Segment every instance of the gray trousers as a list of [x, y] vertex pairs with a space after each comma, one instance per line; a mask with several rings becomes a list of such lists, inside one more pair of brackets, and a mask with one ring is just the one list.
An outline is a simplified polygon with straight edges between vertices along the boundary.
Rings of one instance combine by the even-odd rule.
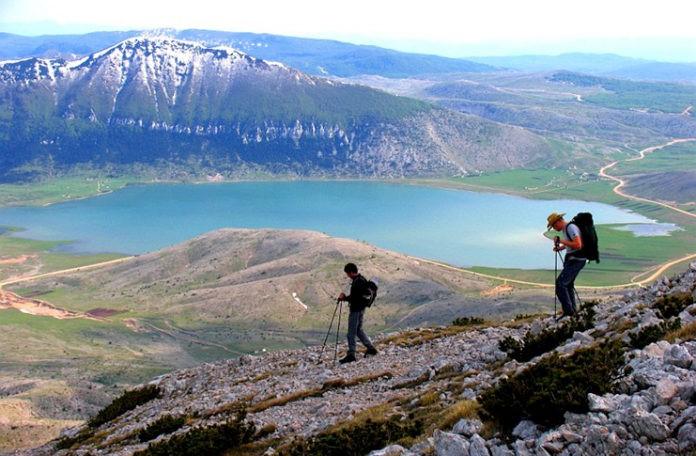
[[375, 348], [363, 329], [363, 324], [364, 310], [356, 312], [351, 311], [349, 314], [348, 323], [348, 331], [347, 335], [348, 345], [348, 352], [355, 354], [356, 350], [356, 336], [359, 338], [363, 345], [368, 348]]
[[559, 301], [561, 303], [564, 315], [568, 316], [573, 315], [577, 312], [577, 305], [575, 297], [575, 289], [574, 285], [577, 277], [586, 264], [586, 260], [570, 258], [566, 257], [563, 269], [556, 281], [555, 291]]

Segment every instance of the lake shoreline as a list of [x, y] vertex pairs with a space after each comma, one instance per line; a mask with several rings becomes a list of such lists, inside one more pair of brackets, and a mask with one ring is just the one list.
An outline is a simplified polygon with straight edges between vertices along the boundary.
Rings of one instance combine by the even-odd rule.
[[[168, 180], [164, 179], [150, 180], [140, 180], [136, 177], [131, 180], [126, 176], [127, 183], [118, 188], [105, 191], [99, 191], [75, 197], [62, 197], [53, 199], [48, 202], [37, 201], [29, 198], [9, 203], [0, 202], [0, 209], [16, 207], [50, 206], [67, 202], [89, 199], [111, 194], [129, 187], [140, 186], [179, 185], [209, 185], [213, 186], [230, 184], [253, 183], [302, 182], [358, 182], [416, 186], [481, 193], [491, 193], [517, 196], [532, 200], [543, 200], [548, 198], [537, 197], [538, 193], [527, 193], [523, 191], [497, 186], [487, 186], [449, 181], [450, 177], [434, 178], [410, 178], [330, 177], [291, 177], [257, 178], [245, 179], [241, 178], [216, 181], [196, 179], [188, 180]], [[47, 183], [60, 182], [63, 178], [59, 178], [50, 181], [38, 183], [24, 183], [18, 185], [37, 188]], [[574, 197], [571, 199], [589, 202], [605, 202], [594, 199], [585, 199]], [[14, 184], [0, 184], [0, 191], [3, 185], [16, 185]], [[562, 196], [553, 199], [567, 199]], [[70, 175], [65, 178], [72, 178]]]

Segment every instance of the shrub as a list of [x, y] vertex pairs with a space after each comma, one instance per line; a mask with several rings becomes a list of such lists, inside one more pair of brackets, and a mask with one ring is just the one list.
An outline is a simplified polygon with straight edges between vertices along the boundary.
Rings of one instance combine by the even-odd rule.
[[579, 413], [588, 411], [587, 393], [602, 394], [610, 391], [621, 373], [623, 362], [623, 351], [619, 341], [615, 341], [580, 349], [568, 357], [562, 357], [555, 353], [543, 359], [536, 364], [484, 391], [479, 401], [482, 407], [482, 417], [496, 422], [509, 432], [521, 419], [530, 419], [539, 424], [552, 425], [562, 423], [564, 413], [568, 411]]
[[676, 316], [689, 306], [694, 303], [694, 298], [689, 292], [678, 292], [660, 298], [655, 301], [654, 307], [663, 319], [668, 319]]
[[452, 321], [452, 325], [457, 326], [470, 326], [483, 324], [486, 321], [482, 318], [478, 317], [460, 317]]
[[202, 455], [211, 456], [223, 454], [226, 450], [233, 449], [238, 446], [252, 441], [255, 433], [255, 426], [251, 423], [244, 422], [244, 414], [240, 414], [234, 420], [212, 426], [194, 428], [185, 433], [175, 435], [166, 440], [152, 443], [144, 450], [136, 452], [135, 456], [197, 456]]
[[106, 407], [98, 412], [96, 416], [89, 420], [88, 425], [93, 428], [95, 428], [114, 419], [135, 408], [159, 396], [160, 390], [156, 385], [148, 385], [147, 386], [125, 392]]
[[632, 348], [641, 349], [650, 344], [665, 338], [668, 333], [678, 330], [681, 326], [681, 321], [678, 317], [667, 321], [645, 327], [635, 333], [629, 333], [630, 343], [629, 343]]
[[306, 455], [321, 456], [363, 456], [373, 450], [382, 448], [391, 443], [407, 437], [416, 437], [422, 433], [422, 423], [418, 420], [402, 420], [398, 414], [392, 416], [374, 420], [369, 419], [355, 423], [350, 422], [338, 427], [327, 430], [313, 437], [297, 439], [284, 448], [279, 449], [279, 456], [302, 456]]
[[164, 415], [139, 432], [138, 437], [141, 442], [147, 442], [163, 434], [170, 434], [183, 426], [186, 420], [185, 416], [180, 416]]
[[569, 319], [555, 327], [545, 329], [538, 334], [526, 333], [522, 341], [520, 341], [510, 336], [503, 339], [499, 342], [499, 348], [506, 353], [512, 358], [518, 361], [525, 362], [537, 356], [552, 350], [571, 337], [575, 331], [584, 331], [594, 326], [594, 318], [596, 313], [594, 309], [597, 303], [592, 300], [583, 304], [578, 313]]
[[527, 320], [540, 317], [544, 317], [548, 315], [547, 314], [537, 313], [532, 313], [526, 314], [528, 313], [523, 313], [521, 314], [516, 314], [514, 318], [513, 317], [513, 321], [518, 321]]
[[93, 436], [92, 430], [88, 429], [84, 429], [76, 435], [72, 437], [63, 437], [59, 439], [55, 446], [56, 450], [68, 449], [72, 448], [75, 444], [81, 443]]

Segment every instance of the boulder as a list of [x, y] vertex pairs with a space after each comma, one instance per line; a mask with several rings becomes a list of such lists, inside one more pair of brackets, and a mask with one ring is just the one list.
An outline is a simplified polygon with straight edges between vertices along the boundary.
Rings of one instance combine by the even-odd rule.
[[556, 454], [562, 452], [564, 448], [566, 443], [560, 431], [554, 431], [549, 431], [541, 435], [537, 441], [537, 445], [545, 450], [551, 454]]
[[617, 407], [616, 401], [612, 398], [607, 396], [599, 396], [589, 392], [588, 397], [589, 407], [590, 411], [597, 412], [609, 413], [614, 411]]
[[643, 348], [641, 354], [648, 357], [657, 358], [663, 358], [666, 350], [670, 347], [669, 342], [663, 340], [650, 344]]
[[684, 310], [678, 315], [682, 323], [682, 325], [686, 325], [696, 321], [696, 316], [692, 313], [696, 313], [696, 304], [692, 304]]
[[454, 426], [452, 430], [454, 433], [462, 435], [466, 437], [470, 437], [480, 432], [482, 427], [482, 421], [475, 419], [460, 419]]
[[681, 451], [691, 451], [696, 449], [696, 426], [692, 423], [688, 423], [681, 427], [679, 430], [677, 437], [678, 444]]
[[672, 345], [667, 349], [665, 350], [663, 358], [665, 364], [674, 365], [683, 368], [688, 369], [691, 365], [693, 361], [692, 357], [689, 353], [687, 349], [680, 345]]
[[428, 454], [434, 454], [434, 438], [430, 437], [425, 440], [412, 446], [409, 451], [417, 455]]
[[561, 429], [563, 430], [560, 430], [561, 435], [564, 440], [570, 443], [578, 443], [584, 440], [583, 436], [570, 430], [566, 429]]
[[581, 343], [582, 344], [589, 344], [593, 342], [594, 338], [586, 333], [575, 331], [572, 337], [572, 339]]
[[656, 414], [650, 413], [640, 409], [633, 409], [628, 418], [628, 426], [637, 437], [646, 437], [652, 441], [663, 441], [669, 436], [669, 429], [660, 419]]
[[409, 456], [414, 454], [403, 447], [395, 444], [396, 445], [391, 445], [385, 448], [380, 450], [376, 450], [369, 453], [368, 456]]
[[512, 435], [521, 439], [536, 439], [540, 433], [538, 427], [534, 422], [527, 420], [521, 420], [518, 424], [512, 431]]
[[516, 456], [535, 456], [535, 451], [533, 450], [534, 444], [534, 440], [516, 440], [514, 444], [514, 452]]
[[667, 404], [678, 394], [679, 390], [678, 386], [669, 378], [664, 378], [659, 381], [655, 387], [655, 393], [660, 404]]
[[438, 456], [470, 456], [469, 450], [470, 446], [469, 442], [460, 435], [436, 430], [433, 435], [434, 439], [435, 454]]
[[470, 444], [469, 453], [470, 456], [490, 456], [490, 452], [486, 446], [486, 441], [482, 437], [475, 433], [469, 441]]
[[686, 409], [675, 419], [671, 425], [673, 430], [676, 430], [684, 424], [690, 421], [696, 421], [696, 406], [691, 406]]
[[515, 452], [505, 445], [493, 445], [495, 446], [491, 446], [490, 450], [491, 456], [514, 456]]

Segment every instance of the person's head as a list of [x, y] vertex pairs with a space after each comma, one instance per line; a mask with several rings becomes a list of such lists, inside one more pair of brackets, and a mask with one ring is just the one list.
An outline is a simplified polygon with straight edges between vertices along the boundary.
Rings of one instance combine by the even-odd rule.
[[563, 217], [564, 217], [565, 213], [560, 213], [552, 212], [547, 218], [547, 229], [553, 229], [557, 231], [562, 231], [564, 228], [566, 223]]
[[353, 263], [347, 263], [344, 267], [344, 271], [348, 277], [352, 279], [356, 277], [358, 274], [358, 270], [357, 266]]

